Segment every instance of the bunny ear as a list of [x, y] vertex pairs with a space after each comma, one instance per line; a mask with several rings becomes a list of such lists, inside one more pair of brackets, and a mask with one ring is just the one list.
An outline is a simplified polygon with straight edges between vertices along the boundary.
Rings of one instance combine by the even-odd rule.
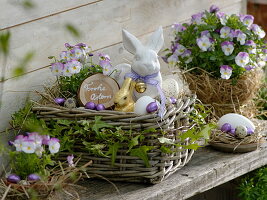
[[135, 54], [137, 50], [137, 48], [141, 48], [139, 47], [143, 46], [139, 40], [133, 35], [127, 31], [123, 29], [122, 31], [123, 41], [124, 48], [128, 51], [133, 54]]
[[162, 47], [164, 43], [163, 32], [163, 30], [161, 26], [150, 36], [150, 37], [147, 44], [147, 47], [151, 48], [153, 50], [158, 53]]

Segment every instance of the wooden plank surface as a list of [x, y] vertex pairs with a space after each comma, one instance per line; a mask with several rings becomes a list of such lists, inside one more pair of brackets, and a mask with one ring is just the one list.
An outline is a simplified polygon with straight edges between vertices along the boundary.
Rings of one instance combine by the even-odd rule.
[[[131, 200], [183, 200], [227, 182], [233, 179], [265, 165], [267, 165], [267, 148], [265, 147], [252, 152], [240, 154], [223, 153], [223, 152], [216, 151], [209, 147], [205, 147], [196, 152], [189, 163], [183, 168], [161, 183], [155, 185], [151, 185], [131, 183], [119, 183], [113, 182], [119, 191], [117, 192], [115, 187], [106, 181], [102, 180], [89, 180], [81, 182], [81, 185], [85, 187], [78, 191], [81, 200], [116, 200], [120, 199]], [[60, 200], [60, 194], [55, 197]]]
[[33, 6], [34, 7], [28, 9], [23, 6], [24, 0], [0, 0], [0, 19], [1, 23], [0, 26], [0, 30], [6, 29], [11, 27], [28, 23], [34, 20], [39, 20], [37, 19], [49, 17], [58, 13], [64, 12], [82, 7], [94, 2], [97, 2], [98, 0], [56, 0], [50, 1], [52, 0], [30, 0]]

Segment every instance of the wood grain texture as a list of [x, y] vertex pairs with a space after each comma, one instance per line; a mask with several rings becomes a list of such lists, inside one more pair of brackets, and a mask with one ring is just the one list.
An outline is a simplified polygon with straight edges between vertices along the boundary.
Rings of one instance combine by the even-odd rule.
[[79, 42], [68, 34], [64, 28], [68, 22], [79, 28], [80, 32], [84, 36], [78, 41], [90, 44], [94, 50], [101, 49], [121, 42], [121, 31], [123, 27], [136, 36], [141, 36], [151, 32], [161, 25], [164, 27], [168, 26], [175, 21], [183, 21], [189, 18], [193, 14], [201, 11], [205, 8], [209, 8], [210, 5], [214, 3], [223, 8], [229, 6], [240, 5], [241, 0], [226, 0], [222, 1], [208, 0], [202, 0], [197, 2], [202, 6], [195, 6], [195, 0], [167, 0], [163, 1], [151, 0], [137, 0], [133, 1], [125, 0], [107, 0], [63, 13], [26, 24], [10, 29], [12, 35], [11, 48], [11, 56], [7, 63], [6, 78], [12, 77], [11, 72], [25, 52], [31, 51], [35, 51], [35, 56], [29, 67], [27, 67], [27, 71], [34, 70], [49, 64], [48, 56], [53, 55], [57, 55], [63, 47], [64, 42], [76, 43]]
[[[36, 30], [40, 36], [34, 38], [35, 43], [31, 41], [30, 37], [17, 35], [17, 37], [14, 36], [14, 42], [18, 41], [18, 48], [29, 48], [34, 45], [39, 46], [39, 41], [41, 44], [40, 49], [38, 49], [36, 58], [33, 70], [37, 70], [17, 78], [11, 79], [5, 82], [3, 107], [0, 113], [0, 132], [6, 128], [10, 119], [10, 115], [23, 106], [26, 99], [29, 95], [33, 97], [34, 90], [38, 90], [42, 89], [42, 84], [54, 78], [51, 74], [48, 67], [43, 68], [48, 62], [47, 55], [57, 54], [57, 53], [64, 49], [63, 44], [66, 40], [67, 37], [58, 37], [50, 41], [50, 35], [46, 32], [44, 27], [44, 33], [49, 35], [42, 35], [43, 28], [39, 27], [40, 31]], [[112, 60], [113, 65], [119, 64], [125, 62], [131, 62], [132, 58], [131, 54], [124, 50], [121, 41], [121, 28], [117, 28], [118, 30], [117, 42], [109, 45], [110, 40], [106, 40], [102, 38], [102, 44], [103, 48], [99, 49], [99, 51], [109, 54]], [[180, 10], [180, 13], [184, 13], [182, 18], [173, 10], [169, 11], [174, 13], [173, 19], [165, 22], [164, 34], [165, 44], [164, 48], [169, 46], [172, 39], [172, 32], [170, 27], [173, 22], [185, 22], [190, 20], [190, 15], [184, 11]], [[157, 22], [150, 22], [152, 25], [147, 25], [148, 29], [144, 31], [145, 33], [140, 32], [140, 30], [134, 30], [134, 27], [128, 30], [139, 37], [141, 41], [145, 43], [147, 38], [160, 24]], [[219, 1], [225, 5], [221, 10], [230, 13], [237, 13], [241, 12], [242, 5], [242, 1], [237, 1], [233, 4], [230, 4], [230, 1]], [[161, 61], [161, 70], [166, 73], [170, 70], [166, 64]], [[135, 21], [132, 26], [140, 27], [139, 21]], [[99, 29], [92, 33], [97, 35], [102, 30], [99, 26]], [[45, 42], [37, 40], [40, 37], [46, 37]], [[183, 5], [184, 10], [189, 4], [184, 5], [182, 1], [176, 1]], [[16, 60], [11, 55], [9, 62]], [[11, 71], [12, 67], [9, 63], [8, 67], [8, 71]], [[54, 26], [59, 22], [50, 21]], [[107, 33], [115, 32], [111, 30], [106, 30]], [[209, 3], [216, 3], [216, 1], [207, 1]], [[35, 24], [36, 28], [38, 29], [38, 24]], [[126, 0], [122, 2], [126, 5]], [[203, 9], [198, 8], [198, 11], [203, 10]], [[168, 13], [168, 9], [163, 12]], [[13, 50], [17, 49], [13, 45]], [[134, 15], [142, 15], [140, 13]], [[205, 7], [208, 8], [210, 4]], [[188, 7], [187, 10], [191, 10]], [[140, 19], [143, 16], [139, 16]], [[80, 26], [86, 26], [84, 24]], [[87, 36], [91, 38], [91, 35]], [[85, 42], [89, 44], [91, 42]], [[197, 12], [195, 9], [194, 12]]]
[[71, 9], [78, 8], [97, 1], [97, 0], [55, 0], [52, 1], [48, 0], [31, 0], [33, 7], [31, 8], [25, 8], [23, 5], [24, 0], [0, 0], [0, 19], [1, 23], [0, 26], [0, 30], [27, 23], [40, 18], [47, 17], [54, 15], [61, 12], [65, 12]]

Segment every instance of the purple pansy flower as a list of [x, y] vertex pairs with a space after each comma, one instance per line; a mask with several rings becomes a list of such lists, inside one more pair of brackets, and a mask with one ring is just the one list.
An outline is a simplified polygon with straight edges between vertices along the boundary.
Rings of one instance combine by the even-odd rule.
[[168, 56], [167, 63], [172, 64], [176, 64], [174, 63], [178, 62], [178, 56], [175, 54], [171, 55], [169, 58]]
[[254, 41], [252, 40], [247, 40], [244, 45], [249, 46], [248, 51], [250, 52], [248, 53], [255, 54], [256, 54], [256, 45]]
[[223, 79], [229, 79], [231, 77], [232, 73], [232, 68], [230, 66], [226, 65], [222, 65], [221, 67], [220, 65], [220, 71], [222, 80]]
[[231, 55], [234, 49], [234, 43], [229, 41], [225, 41], [221, 43], [221, 46], [222, 50], [226, 56], [227, 56]]
[[181, 32], [187, 29], [186, 28], [186, 27], [179, 23], [175, 23], [172, 25], [172, 29], [175, 29], [173, 30], [177, 32]]
[[201, 32], [201, 37], [204, 36], [209, 37], [207, 38], [211, 38], [210, 32], [207, 30]]
[[48, 143], [50, 140], [50, 136], [48, 135], [42, 135], [42, 144], [44, 145], [48, 145]]
[[191, 22], [194, 24], [200, 24], [204, 23], [202, 19], [203, 16], [204, 18], [204, 13], [202, 12], [200, 13], [198, 13], [191, 16]]
[[51, 65], [51, 71], [53, 75], [57, 76], [61, 76], [63, 71], [64, 67], [63, 63], [57, 62], [53, 63]]
[[260, 38], [264, 38], [266, 33], [256, 24], [252, 24], [251, 27], [250, 27], [253, 32]]
[[42, 136], [38, 135], [40, 134], [36, 132], [31, 132], [33, 133], [28, 133], [28, 138], [29, 140], [33, 140], [37, 148], [38, 147], [42, 145], [42, 140], [43, 140]]
[[69, 70], [69, 73], [74, 74], [75, 74], [79, 73], [82, 67], [82, 65], [79, 61], [75, 60], [71, 60], [67, 62], [64, 66], [65, 67]]
[[203, 36], [199, 38], [197, 38], [197, 44], [202, 51], [209, 51], [207, 50], [211, 47], [212, 43], [208, 37], [204, 36]]
[[235, 63], [239, 66], [244, 68], [249, 62], [249, 54], [245, 52], [239, 52], [237, 56], [235, 58]]
[[219, 9], [216, 5], [212, 5], [209, 10], [211, 12], [209, 13], [214, 13], [219, 11]]
[[181, 55], [181, 57], [186, 58], [187, 58], [185, 61], [186, 64], [190, 63], [192, 60], [192, 55], [191, 57], [192, 52], [188, 49]]
[[220, 37], [223, 38], [228, 38], [232, 36], [231, 33], [231, 28], [227, 26], [225, 26], [221, 28], [220, 33]]
[[176, 49], [174, 53], [175, 54], [178, 56], [182, 55], [185, 51], [186, 49], [184, 46], [178, 43], [177, 42], [177, 46]]
[[224, 12], [216, 12], [216, 15], [217, 17], [220, 21], [222, 25], [226, 25], [226, 24], [228, 17]]
[[253, 24], [254, 18], [252, 15], [245, 15], [241, 17], [241, 20], [245, 26], [249, 27]]
[[60, 147], [59, 139], [55, 138], [51, 138], [48, 143], [49, 147], [49, 150], [51, 154], [57, 153], [59, 151]]
[[69, 167], [75, 167], [73, 159], [74, 159], [73, 153], [72, 155], [67, 156], [67, 160]]
[[251, 65], [246, 65], [245, 68], [248, 72], [249, 71], [255, 68], [255, 66]]
[[246, 38], [246, 34], [242, 32], [242, 31], [238, 29], [238, 30], [235, 31], [235, 37], [237, 38], [237, 42], [238, 40], [242, 46], [243, 44], [244, 46]]

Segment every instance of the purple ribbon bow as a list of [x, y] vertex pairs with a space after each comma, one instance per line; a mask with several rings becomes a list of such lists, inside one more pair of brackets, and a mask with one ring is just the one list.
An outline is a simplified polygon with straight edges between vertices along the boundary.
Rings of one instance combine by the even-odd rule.
[[165, 101], [165, 96], [160, 86], [159, 81], [158, 81], [152, 78], [156, 78], [159, 74], [159, 72], [154, 73], [149, 75], [143, 76], [141, 76], [134, 71], [132, 69], [131, 72], [125, 74], [125, 78], [128, 77], [132, 78], [135, 82], [137, 80], [141, 80], [145, 83], [156, 87], [160, 95], [161, 101], [161, 103], [158, 115], [161, 117], [162, 120], [164, 113], [166, 109], [165, 110], [166, 99]]

